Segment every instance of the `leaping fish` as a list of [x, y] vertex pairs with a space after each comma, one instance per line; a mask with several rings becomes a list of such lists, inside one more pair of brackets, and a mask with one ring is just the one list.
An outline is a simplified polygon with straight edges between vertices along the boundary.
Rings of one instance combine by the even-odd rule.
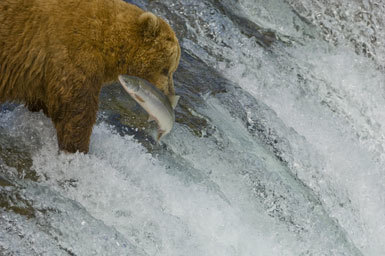
[[145, 80], [138, 77], [125, 75], [119, 75], [118, 78], [120, 82], [123, 87], [130, 95], [149, 115], [149, 121], [155, 121], [158, 126], [158, 133], [156, 138], [158, 142], [160, 139], [171, 131], [175, 121], [175, 117], [174, 110], [179, 100], [179, 96], [171, 96], [167, 97], [157, 88], [149, 82]]

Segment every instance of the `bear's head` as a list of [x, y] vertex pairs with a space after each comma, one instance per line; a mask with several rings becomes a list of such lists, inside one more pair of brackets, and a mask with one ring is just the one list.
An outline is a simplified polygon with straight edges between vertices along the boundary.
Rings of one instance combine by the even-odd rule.
[[181, 52], [178, 40], [172, 28], [162, 19], [149, 12], [141, 14], [138, 21], [140, 25], [138, 26], [142, 29], [141, 33], [143, 36], [143, 52], [142, 56], [147, 59], [141, 62], [149, 65], [145, 67], [147, 75], [147, 80], [154, 84], [167, 95], [174, 95], [175, 93], [173, 81], [173, 74], [178, 66]]
[[119, 55], [118, 65], [121, 73], [139, 77], [145, 79], [153, 84], [171, 99], [175, 94], [173, 79], [173, 74], [177, 68], [180, 59], [181, 51], [179, 43], [173, 30], [167, 22], [150, 12], [143, 12], [138, 16], [134, 22], [135, 26], [132, 26], [132, 23], [125, 27], [129, 32], [125, 34], [129, 37], [122, 36], [125, 40]]

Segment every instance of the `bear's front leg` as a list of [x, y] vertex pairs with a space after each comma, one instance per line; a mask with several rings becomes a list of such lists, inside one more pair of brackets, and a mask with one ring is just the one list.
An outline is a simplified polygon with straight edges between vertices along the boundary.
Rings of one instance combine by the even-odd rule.
[[74, 153], [78, 151], [83, 153], [87, 153], [89, 149], [90, 138], [93, 126], [95, 124], [98, 107], [98, 94], [91, 94], [87, 92], [78, 97], [74, 97], [67, 103], [61, 103], [55, 118], [52, 118], [57, 131], [57, 137], [59, 149], [67, 152]]

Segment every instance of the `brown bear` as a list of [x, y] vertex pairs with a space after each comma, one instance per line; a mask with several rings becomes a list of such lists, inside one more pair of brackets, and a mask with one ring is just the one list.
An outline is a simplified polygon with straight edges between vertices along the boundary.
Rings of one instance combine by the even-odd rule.
[[145, 12], [137, 6], [118, 0], [0, 0], [0, 102], [11, 101], [23, 103], [32, 111], [42, 111], [51, 118], [56, 128], [59, 148], [68, 152], [88, 152], [91, 132], [96, 119], [99, 93], [104, 84], [117, 80], [118, 75], [125, 74], [141, 77], [152, 83], [168, 96], [174, 95], [173, 75], [178, 65], [180, 57], [180, 46], [173, 30], [164, 20], [149, 12]]

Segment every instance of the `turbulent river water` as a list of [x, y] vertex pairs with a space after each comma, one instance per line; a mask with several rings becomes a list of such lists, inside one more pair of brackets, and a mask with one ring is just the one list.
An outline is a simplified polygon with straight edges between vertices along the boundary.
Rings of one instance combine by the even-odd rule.
[[180, 67], [175, 74], [175, 87], [182, 98], [176, 110], [176, 126], [160, 145], [153, 143], [150, 134], [153, 127], [144, 124], [145, 114], [115, 85], [105, 87], [101, 95], [99, 118], [93, 132], [90, 154], [59, 154], [54, 129], [50, 120], [41, 113], [30, 113], [22, 106], [6, 103], [0, 109], [0, 255], [143, 255], [182, 256], [321, 255], [385, 255], [385, 30], [385, 3], [381, 0], [186, 0], [143, 1], [130, 1], [167, 19], [178, 35], [183, 51]]

